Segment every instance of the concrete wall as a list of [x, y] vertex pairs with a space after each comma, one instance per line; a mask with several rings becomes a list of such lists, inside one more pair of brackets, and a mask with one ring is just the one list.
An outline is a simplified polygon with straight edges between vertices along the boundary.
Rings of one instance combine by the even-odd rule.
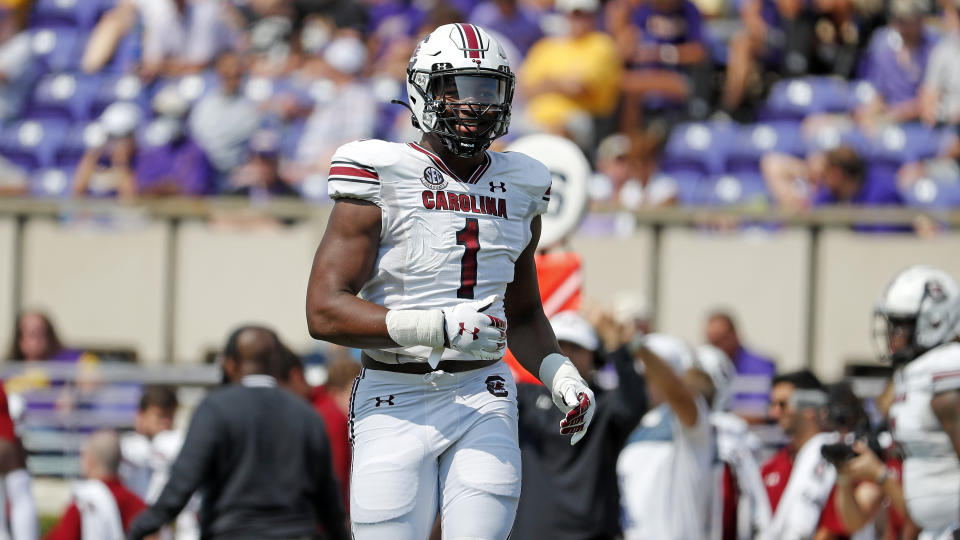
[[718, 308], [728, 309], [739, 322], [740, 337], [748, 347], [773, 357], [782, 371], [804, 365], [805, 359], [805, 327], [807, 314], [806, 305], [808, 294], [807, 275], [810, 239], [809, 233], [803, 230], [791, 230], [777, 233], [725, 234], [711, 234], [689, 229], [667, 229], [662, 238], [658, 326], [661, 331], [678, 335], [694, 344], [703, 342], [703, 327], [707, 313]]
[[583, 291], [584, 295], [593, 300], [608, 304], [626, 292], [636, 296], [644, 296], [648, 302], [652, 300], [650, 286], [653, 275], [653, 267], [652, 256], [654, 244], [653, 232], [648, 228], [641, 228], [631, 237], [606, 237], [584, 236], [573, 238], [569, 246], [571, 250], [580, 253], [583, 261], [584, 284]]
[[11, 345], [16, 308], [14, 303], [15, 293], [15, 269], [17, 261], [15, 251], [15, 222], [11, 219], [0, 219], [0, 354], [5, 356]]
[[900, 270], [912, 264], [928, 264], [941, 267], [960, 280], [960, 234], [954, 233], [924, 240], [913, 236], [860, 235], [848, 231], [832, 230], [821, 233], [818, 257], [815, 332], [814, 369], [829, 380], [842, 374], [844, 365], [848, 362], [872, 361], [875, 357], [871, 342], [873, 308], [889, 281]]
[[105, 228], [97, 226], [65, 227], [48, 219], [33, 219], [26, 223], [24, 232], [22, 299], [24, 306], [40, 308], [51, 313], [63, 341], [72, 345], [132, 347], [137, 350], [141, 361], [154, 362], [164, 359], [166, 327], [164, 312], [169, 294], [167, 290], [167, 254], [170, 229], [165, 222], [151, 221]]
[[245, 230], [212, 228], [198, 221], [181, 225], [177, 252], [176, 275], [174, 360], [186, 362], [199, 361], [207, 351], [221, 347], [231, 329], [242, 323], [262, 323], [274, 328], [291, 347], [304, 350], [314, 345], [307, 332], [305, 314], [305, 294], [312, 260], [321, 232], [311, 223], [289, 227], [264, 230]]

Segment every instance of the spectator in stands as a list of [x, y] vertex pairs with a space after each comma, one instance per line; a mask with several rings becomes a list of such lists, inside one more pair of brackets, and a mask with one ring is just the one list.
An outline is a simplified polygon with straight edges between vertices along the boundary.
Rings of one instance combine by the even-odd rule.
[[557, 0], [556, 8], [565, 15], [570, 27], [569, 34], [561, 37], [546, 37], [535, 43], [518, 71], [518, 90], [527, 100], [527, 114], [532, 122], [547, 130], [568, 136], [584, 148], [594, 144], [594, 121], [613, 114], [619, 95], [618, 81], [621, 75], [621, 59], [611, 36], [596, 29], [596, 15], [600, 7], [599, 0]]
[[923, 17], [929, 9], [927, 0], [892, 0], [889, 9], [890, 25], [876, 31], [872, 37], [861, 63], [860, 77], [869, 82], [875, 91], [875, 96], [856, 111], [855, 115], [863, 126], [870, 132], [887, 122], [902, 122], [917, 119], [920, 113], [918, 93], [924, 79], [927, 62], [936, 40], [933, 34], [924, 27]]
[[41, 311], [24, 311], [18, 315], [14, 331], [14, 337], [11, 349], [7, 357], [8, 361], [15, 362], [27, 362], [48, 360], [74, 362], [81, 356], [82, 351], [64, 347], [49, 316]]
[[207, 67], [219, 53], [231, 46], [233, 41], [222, 4], [216, 0], [122, 0], [102, 17], [91, 34], [82, 62], [83, 70], [89, 73], [101, 70], [114, 54], [120, 41], [130, 32], [142, 32], [140, 76], [149, 80], [159, 76], [177, 76], [198, 72]]
[[799, 371], [774, 377], [770, 397], [769, 418], [776, 422], [788, 437], [788, 443], [761, 467], [761, 471], [773, 512], [772, 522], [761, 538], [770, 540], [784, 538], [812, 538], [817, 531], [826, 502], [835, 482], [836, 470], [821, 454], [822, 446], [834, 440], [826, 433], [828, 396], [821, 382], [810, 371]]
[[886, 183], [877, 181], [871, 182], [866, 179], [866, 166], [862, 157], [853, 147], [842, 145], [825, 153], [813, 152], [805, 159], [779, 153], [770, 153], [762, 157], [761, 169], [771, 195], [778, 204], [788, 209], [798, 210], [818, 206], [841, 204], [861, 206], [878, 205], [900, 205], [903, 201], [898, 192]]
[[331, 82], [328, 91], [317, 97], [296, 150], [296, 162], [305, 169], [301, 174], [318, 173], [324, 174], [328, 171], [333, 153], [340, 145], [356, 140], [373, 137], [377, 109], [374, 105], [377, 99], [369, 82], [362, 76], [367, 64], [367, 50], [359, 35], [351, 31], [341, 31], [324, 49], [321, 57], [309, 59], [301, 72], [310, 79], [317, 78]]
[[543, 33], [536, 16], [527, 5], [522, 5], [516, 0], [486, 0], [479, 3], [468, 16], [468, 22], [478, 25], [489, 31], [498, 32], [518, 48], [521, 54], [525, 55], [535, 42], [542, 38]]
[[[263, 327], [243, 326], [232, 333], [224, 349], [223, 368], [231, 382], [229, 386], [211, 394], [196, 408], [181, 451], [171, 469], [170, 478], [157, 500], [132, 526], [128, 539], [139, 540], [158, 530], [181, 511], [195, 491], [202, 491], [201, 537], [215, 539], [252, 538], [302, 538], [312, 536], [320, 522], [330, 539], [348, 539], [345, 516], [331, 468], [329, 444], [321, 420], [308, 405], [288, 392], [276, 388], [276, 379], [271, 376], [282, 350], [275, 333]], [[224, 445], [222, 441], [245, 441], [237, 445]]]
[[38, 536], [38, 525], [36, 504], [31, 489], [31, 476], [26, 467], [26, 456], [21, 442], [17, 434], [7, 398], [2, 385], [0, 385], [0, 471], [6, 503], [0, 510], [0, 537], [16, 540], [35, 540]]
[[606, 137], [599, 145], [597, 151], [597, 172], [590, 181], [589, 194], [593, 202], [615, 202], [624, 208], [630, 209], [674, 206], [677, 202], [677, 183], [667, 176], [654, 176], [655, 160], [649, 158], [654, 151], [650, 147], [652, 140], [648, 137], [637, 134], [630, 136], [620, 133]]
[[[617, 457], [647, 407], [643, 379], [635, 370], [633, 357], [623, 343], [608, 357], [618, 376], [618, 387], [606, 391], [597, 384], [595, 373], [605, 359], [598, 335], [587, 321], [574, 312], [566, 311], [553, 316], [551, 322], [562, 352], [574, 362], [579, 372], [585, 375], [596, 396], [596, 411], [589, 436], [576, 446], [571, 446], [568, 438], [559, 434], [556, 427], [564, 415], [554, 407], [548, 389], [539, 384], [523, 383], [517, 385], [517, 398], [520, 415], [520, 444], [523, 462], [523, 481], [521, 496], [511, 537], [517, 539], [618, 539], [621, 533], [619, 524], [620, 500], [616, 477]], [[626, 337], [634, 334], [618, 333]]]
[[652, 409], [645, 414], [638, 427], [631, 435], [618, 460], [617, 472], [620, 479], [624, 538], [708, 538], [715, 474], [713, 467], [716, 445], [709, 419], [708, 399], [698, 391], [706, 387], [708, 396], [714, 392], [709, 375], [694, 367], [692, 350], [679, 339], [662, 334], [652, 334], [640, 339], [635, 339], [627, 346], [633, 355], [642, 359], [647, 386], [647, 393]]
[[284, 346], [275, 369], [275, 377], [282, 386], [311, 403], [313, 407], [323, 420], [330, 445], [333, 471], [340, 487], [344, 508], [349, 508], [349, 490], [351, 459], [348, 420], [348, 402], [354, 379], [360, 374], [360, 364], [352, 359], [341, 357], [327, 360], [327, 379], [323, 385], [312, 387], [307, 381], [303, 363], [299, 356]]
[[130, 199], [136, 196], [136, 161], [137, 153], [135, 131], [141, 121], [141, 111], [136, 105], [126, 102], [117, 102], [107, 107], [99, 119], [99, 129], [89, 136], [86, 142], [87, 148], [75, 170], [73, 189], [74, 195], [79, 197], [116, 195], [122, 199]]
[[280, 176], [280, 135], [274, 130], [260, 130], [251, 137], [249, 143], [249, 156], [247, 162], [241, 166], [231, 175], [229, 184], [225, 194], [250, 197], [259, 200], [274, 197], [298, 197], [299, 193], [293, 186]]
[[923, 122], [931, 126], [960, 124], [960, 62], [956, 62], [960, 55], [960, 34], [955, 32], [943, 36], [933, 49], [930, 55], [923, 83], [921, 87], [919, 100], [920, 118]]
[[730, 410], [751, 421], [758, 421], [765, 418], [771, 381], [776, 369], [773, 360], [747, 349], [742, 342], [732, 315], [725, 311], [715, 311], [708, 316], [704, 330], [705, 341], [722, 351], [732, 361], [736, 375], [731, 383], [732, 397]]
[[687, 103], [689, 111], [705, 116], [708, 111], [707, 103], [704, 99], [706, 88], [704, 77], [707, 58], [704, 40], [702, 17], [696, 5], [689, 0], [650, 0], [639, 5], [632, 16], [632, 25], [626, 28], [627, 36], [618, 40], [627, 47], [623, 52], [628, 68], [622, 79], [622, 86], [624, 93], [624, 110], [621, 127], [630, 132], [643, 124], [643, 108], [651, 99], [664, 100], [669, 103]]
[[125, 531], [129, 530], [131, 523], [146, 507], [141, 499], [122, 485], [118, 478], [118, 470], [121, 459], [120, 442], [115, 432], [106, 430], [94, 433], [84, 442], [80, 457], [82, 474], [85, 480], [76, 484], [73, 490], [73, 501], [51, 531], [45, 536], [45, 540], [84, 540], [91, 538], [110, 540], [122, 539]]
[[212, 168], [203, 150], [185, 131], [185, 117], [190, 104], [172, 87], [166, 87], [153, 98], [153, 107], [158, 116], [147, 126], [136, 156], [136, 192], [142, 196], [198, 196], [210, 194], [215, 191]]
[[0, 8], [0, 121], [8, 121], [16, 118], [30, 92], [34, 75], [31, 47], [31, 38], [29, 33], [23, 30], [20, 20], [13, 12]]
[[201, 99], [194, 107], [189, 120], [190, 132], [196, 141], [206, 152], [219, 177], [219, 184], [223, 184], [230, 173], [246, 159], [249, 141], [260, 125], [260, 118], [256, 104], [243, 95], [241, 91], [244, 69], [244, 62], [240, 56], [232, 52], [228, 52], [219, 56], [216, 62], [216, 69], [220, 82], [218, 88]]

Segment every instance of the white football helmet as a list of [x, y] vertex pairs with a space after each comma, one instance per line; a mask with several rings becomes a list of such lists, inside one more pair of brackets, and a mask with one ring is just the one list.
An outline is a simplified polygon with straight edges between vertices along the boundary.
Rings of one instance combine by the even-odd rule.
[[932, 348], [957, 338], [960, 333], [960, 287], [952, 276], [941, 270], [928, 266], [910, 266], [896, 275], [883, 294], [874, 312], [874, 341], [881, 359], [898, 363], [909, 362]]
[[516, 78], [510, 68], [504, 49], [496, 38], [476, 25], [458, 23], [440, 26], [422, 40], [414, 51], [407, 69], [407, 89], [414, 125], [425, 133], [436, 133], [447, 149], [461, 157], [471, 157], [488, 148], [491, 142], [507, 133]]

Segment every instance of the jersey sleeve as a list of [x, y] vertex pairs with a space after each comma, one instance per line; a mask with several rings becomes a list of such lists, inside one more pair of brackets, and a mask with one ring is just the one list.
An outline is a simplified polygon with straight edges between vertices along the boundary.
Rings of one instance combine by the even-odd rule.
[[539, 199], [535, 201], [536, 205], [534, 215], [540, 215], [546, 213], [549, 205], [550, 199], [551, 189], [551, 185], [548, 184], [545, 191], [541, 195]]
[[371, 202], [382, 208], [380, 177], [370, 150], [363, 140], [342, 145], [332, 157], [328, 180], [328, 193], [331, 199], [352, 198]]
[[934, 394], [954, 390], [960, 390], [960, 344], [952, 343], [934, 350], [927, 354], [934, 354], [931, 370], [931, 389]]

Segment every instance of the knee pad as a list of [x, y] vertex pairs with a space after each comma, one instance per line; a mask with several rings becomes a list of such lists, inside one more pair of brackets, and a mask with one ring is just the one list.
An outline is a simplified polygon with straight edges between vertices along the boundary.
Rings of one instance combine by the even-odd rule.
[[521, 461], [520, 450], [513, 441], [504, 440], [502, 444], [496, 444], [500, 441], [493, 441], [478, 448], [465, 448], [458, 450], [450, 471], [464, 487], [483, 492], [500, 497], [519, 498], [521, 489]]

